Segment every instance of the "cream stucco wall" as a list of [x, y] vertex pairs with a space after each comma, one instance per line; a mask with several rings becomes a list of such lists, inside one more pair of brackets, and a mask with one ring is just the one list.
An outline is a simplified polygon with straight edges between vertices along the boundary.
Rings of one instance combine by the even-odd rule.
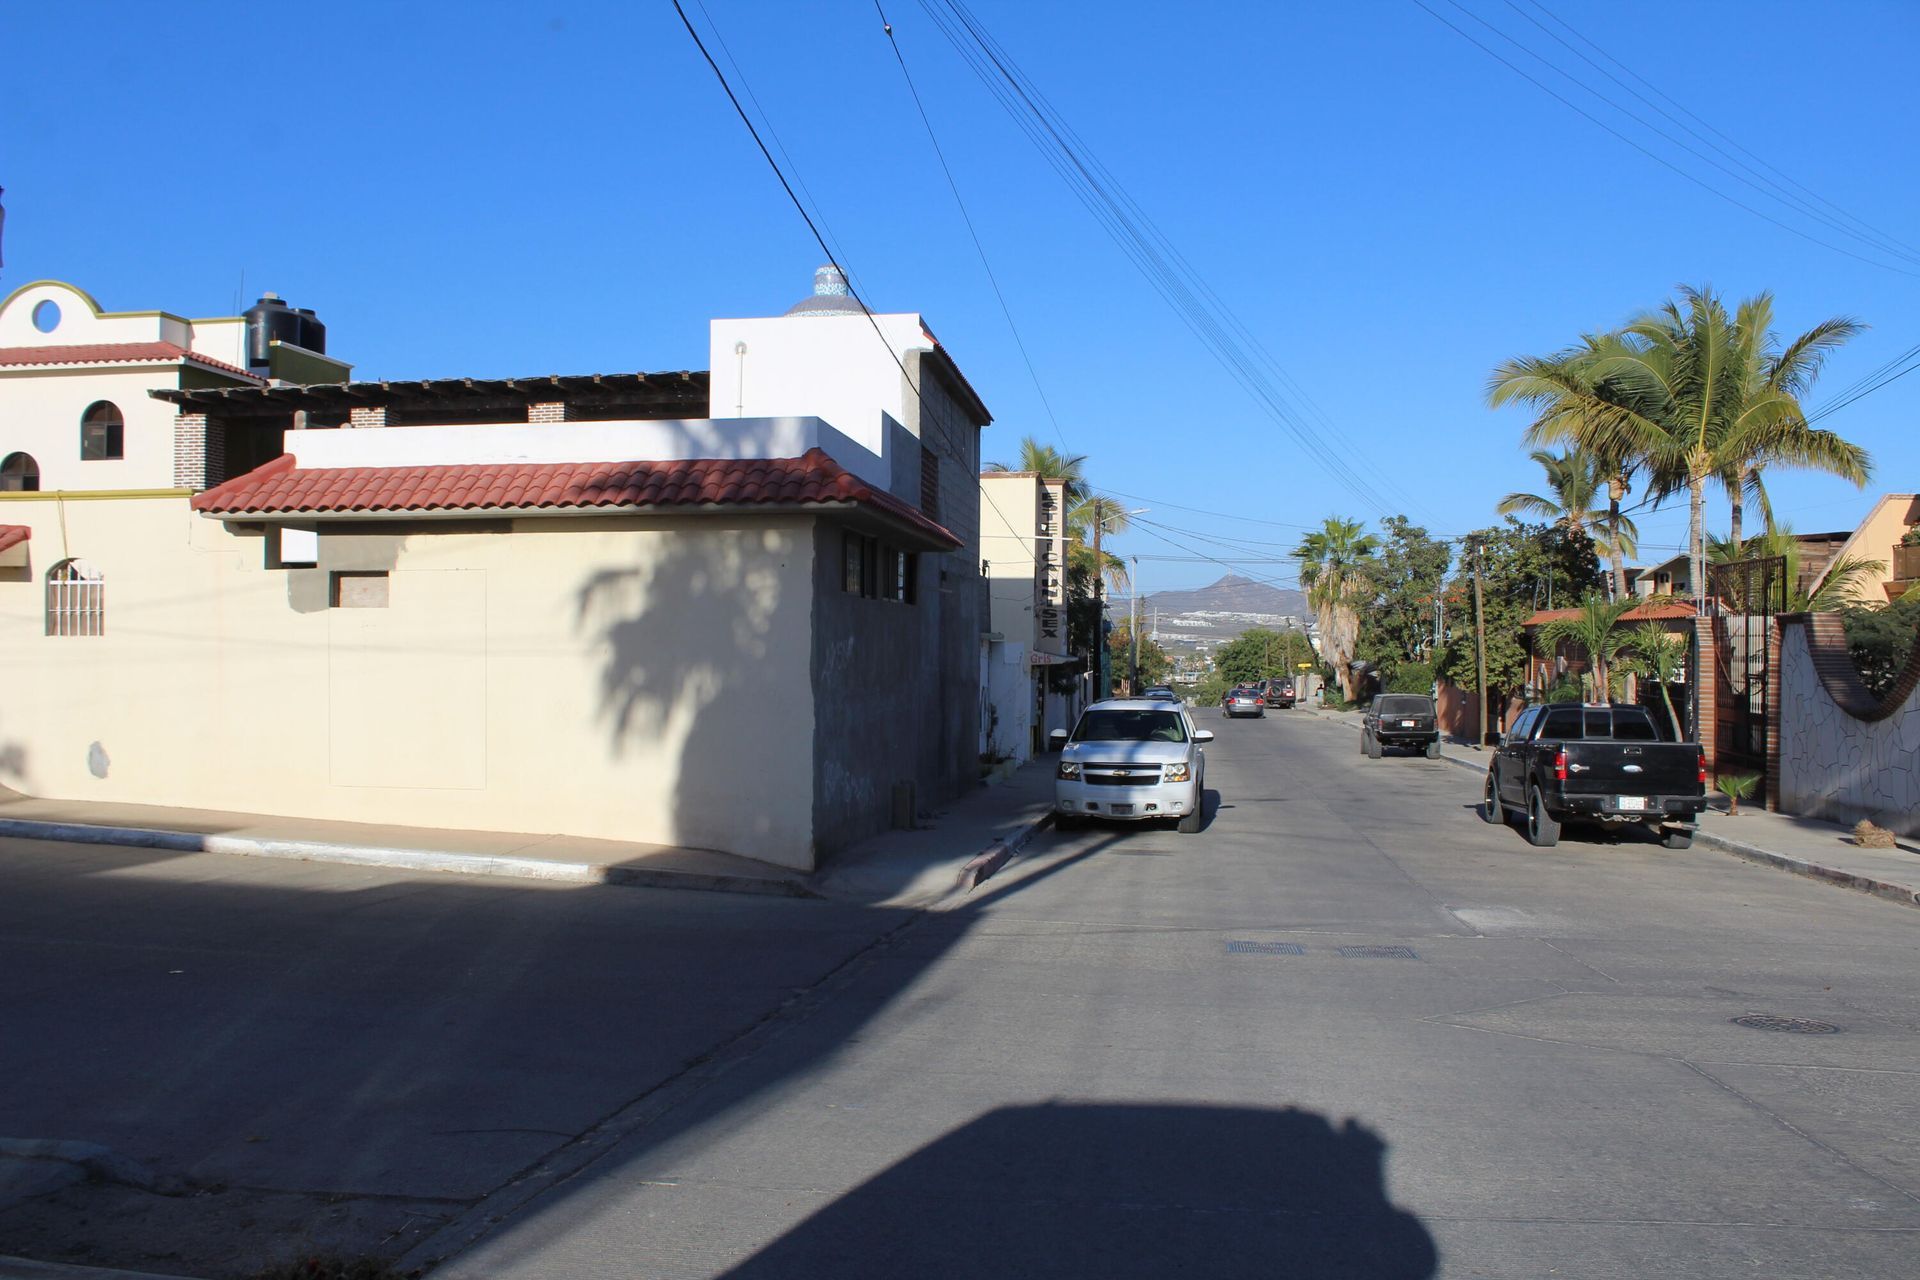
[[1836, 560], [1851, 558], [1880, 563], [1881, 569], [1874, 574], [1860, 576], [1847, 594], [1854, 603], [1883, 604], [1887, 598], [1885, 584], [1894, 580], [1893, 549], [1900, 543], [1920, 507], [1920, 494], [1889, 494], [1881, 497], [1836, 556]]
[[[152, 365], [117, 368], [111, 366], [89, 369], [0, 369], [0, 458], [19, 450], [30, 454], [38, 464], [42, 491], [171, 488], [174, 482], [174, 410], [170, 404], [150, 398], [148, 390], [179, 386], [178, 366]], [[81, 460], [81, 420], [89, 408], [98, 401], [111, 401], [121, 412], [124, 422], [122, 460]]]
[[[341, 523], [323, 527], [318, 570], [267, 570], [262, 539], [192, 513], [185, 497], [70, 500], [0, 499], [0, 522], [32, 527], [28, 569], [0, 569], [0, 782], [43, 797], [111, 800], [426, 826], [568, 834], [714, 848], [800, 868], [813, 865], [813, 708], [809, 689], [813, 527], [808, 517], [603, 517], [415, 525]], [[106, 578], [106, 634], [95, 639], [44, 636], [44, 572], [65, 554], [87, 558]], [[328, 608], [329, 569], [388, 572], [387, 609]]]

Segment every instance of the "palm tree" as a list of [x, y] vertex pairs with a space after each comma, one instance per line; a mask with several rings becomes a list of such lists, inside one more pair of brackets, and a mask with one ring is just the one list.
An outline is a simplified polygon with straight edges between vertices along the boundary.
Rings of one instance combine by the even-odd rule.
[[1682, 740], [1680, 724], [1667, 687], [1677, 679], [1685, 663], [1684, 638], [1652, 621], [1645, 621], [1632, 631], [1627, 644], [1646, 665], [1647, 672], [1658, 684], [1676, 741]]
[[[1093, 546], [1093, 531], [1097, 521], [1102, 527], [1102, 540], [1130, 527], [1130, 513], [1124, 505], [1110, 496], [1093, 494], [1069, 506], [1064, 520], [1069, 542], [1069, 563], [1080, 568], [1090, 579], [1096, 568]], [[1128, 585], [1130, 580], [1124, 558], [1102, 548], [1098, 558], [1098, 569], [1112, 590]]]
[[1046, 479], [1065, 482], [1064, 505], [1069, 511], [1089, 497], [1084, 472], [1085, 455], [1069, 456], [1050, 445], [1042, 444], [1030, 435], [1021, 440], [1018, 466], [997, 462], [986, 463], [986, 471], [1002, 473], [1019, 472], [1036, 474]]
[[1532, 450], [1530, 457], [1545, 470], [1550, 497], [1518, 492], [1508, 494], [1496, 508], [1499, 514], [1520, 514], [1540, 517], [1548, 523], [1579, 532], [1589, 523], [1606, 519], [1606, 513], [1592, 506], [1604, 481], [1591, 455], [1577, 448], [1556, 453], [1541, 449]]
[[1832, 612], [1869, 594], [1865, 589], [1887, 569], [1886, 562], [1854, 556], [1837, 557], [1814, 576], [1803, 575], [1804, 556], [1802, 545], [1786, 525], [1774, 525], [1764, 533], [1737, 544], [1733, 539], [1710, 539], [1709, 559], [1722, 564], [1757, 558], [1778, 557], [1784, 561], [1785, 588], [1781, 611], [1792, 613]]
[[1739, 503], [1749, 491], [1748, 478], [1772, 463], [1824, 470], [1864, 486], [1872, 465], [1865, 451], [1827, 430], [1812, 428], [1800, 404], [1828, 354], [1863, 328], [1846, 317], [1827, 320], [1780, 349], [1772, 332], [1772, 298], [1763, 293], [1740, 304], [1732, 316], [1712, 290], [1681, 287], [1681, 296], [1610, 335], [1593, 336], [1555, 357], [1514, 360], [1496, 370], [1489, 391], [1494, 404], [1519, 399], [1542, 409], [1530, 437], [1573, 441], [1609, 461], [1632, 461], [1647, 470], [1656, 498], [1689, 491], [1691, 576], [1697, 593], [1704, 590], [1707, 547], [1704, 525], [1705, 490], [1709, 482], [1720, 482]]
[[1539, 638], [1549, 646], [1556, 646], [1563, 641], [1571, 641], [1585, 651], [1592, 665], [1593, 694], [1596, 699], [1611, 697], [1612, 689], [1612, 668], [1630, 642], [1620, 626], [1623, 616], [1639, 602], [1632, 599], [1607, 600], [1596, 594], [1587, 596], [1574, 616], [1554, 619], [1540, 626]]
[[1364, 523], [1328, 517], [1320, 530], [1307, 534], [1291, 554], [1300, 561], [1300, 582], [1315, 613], [1322, 644], [1322, 654], [1333, 666], [1344, 697], [1352, 702], [1353, 688], [1349, 666], [1353, 659], [1359, 630], [1359, 612], [1372, 589], [1367, 565], [1381, 545], [1377, 537], [1364, 533]]
[[[1551, 357], [1520, 357], [1497, 366], [1489, 383], [1489, 401], [1495, 407], [1515, 401], [1534, 405], [1540, 412], [1524, 437], [1527, 443], [1576, 443], [1578, 452], [1591, 459], [1598, 481], [1605, 483], [1608, 508], [1587, 518], [1599, 535], [1595, 540], [1611, 561], [1614, 598], [1627, 596], [1625, 560], [1637, 551], [1637, 528], [1621, 507], [1642, 464], [1636, 456], [1618, 449], [1604, 449], [1583, 421], [1593, 415], [1591, 386], [1584, 378], [1588, 360], [1600, 350], [1603, 337], [1589, 334], [1577, 346]], [[1547, 466], [1542, 450], [1530, 455]]]

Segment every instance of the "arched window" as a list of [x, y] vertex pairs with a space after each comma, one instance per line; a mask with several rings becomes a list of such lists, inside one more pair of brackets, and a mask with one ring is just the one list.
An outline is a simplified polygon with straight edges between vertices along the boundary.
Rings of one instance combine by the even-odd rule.
[[7, 456], [0, 464], [0, 491], [38, 491], [40, 486], [40, 475], [37, 463], [29, 454], [17, 452]]
[[56, 563], [47, 573], [46, 636], [100, 636], [104, 634], [104, 580], [98, 569], [77, 558]]
[[124, 420], [120, 410], [112, 402], [100, 401], [90, 406], [83, 415], [81, 427], [81, 459], [85, 461], [122, 459], [124, 455]]

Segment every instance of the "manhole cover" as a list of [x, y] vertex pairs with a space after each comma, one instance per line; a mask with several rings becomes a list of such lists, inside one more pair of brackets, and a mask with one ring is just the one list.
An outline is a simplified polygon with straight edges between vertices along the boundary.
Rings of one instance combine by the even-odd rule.
[[1226, 944], [1227, 954], [1253, 954], [1299, 956], [1304, 954], [1304, 947], [1298, 944], [1283, 942], [1240, 940], [1229, 940]]
[[1731, 1018], [1733, 1024], [1755, 1029], [1801, 1034], [1837, 1034], [1841, 1029], [1836, 1025], [1815, 1020], [1767, 1014], [1749, 1014]]
[[1417, 955], [1410, 947], [1394, 945], [1358, 945], [1336, 947], [1338, 954], [1344, 958], [1396, 958], [1417, 959]]

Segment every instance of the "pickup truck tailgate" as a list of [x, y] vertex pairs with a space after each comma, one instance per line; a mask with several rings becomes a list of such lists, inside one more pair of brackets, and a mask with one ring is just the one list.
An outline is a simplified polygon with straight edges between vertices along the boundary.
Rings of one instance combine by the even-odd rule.
[[1566, 742], [1567, 775], [1561, 786], [1564, 795], [1698, 796], [1704, 793], [1699, 777], [1699, 748], [1693, 744], [1626, 741], [1598, 741]]

